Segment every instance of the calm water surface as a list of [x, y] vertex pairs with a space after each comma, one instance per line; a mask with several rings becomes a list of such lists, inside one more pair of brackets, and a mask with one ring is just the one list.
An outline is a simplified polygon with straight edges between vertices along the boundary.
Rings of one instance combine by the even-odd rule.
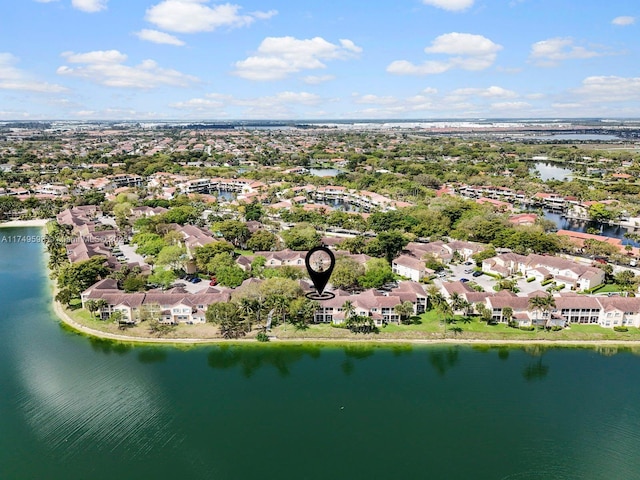
[[[188, 349], [132, 347], [88, 339], [62, 329], [52, 315], [41, 244], [0, 243], [0, 479], [27, 479], [386, 479], [422, 478], [447, 479], [640, 479], [640, 358], [634, 354], [555, 349], [389, 348], [354, 346], [347, 348], [285, 347], [208, 347]], [[11, 229], [11, 235], [38, 234], [36, 229]], [[0, 230], [0, 238], [10, 230]]]

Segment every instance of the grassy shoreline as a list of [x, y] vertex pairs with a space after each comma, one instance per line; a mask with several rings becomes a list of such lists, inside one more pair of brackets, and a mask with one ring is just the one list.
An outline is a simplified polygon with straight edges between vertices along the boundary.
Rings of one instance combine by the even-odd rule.
[[[610, 347], [640, 347], [640, 329], [632, 329], [628, 332], [622, 333], [591, 325], [576, 325], [569, 329], [556, 332], [535, 331], [527, 332], [501, 325], [489, 326], [476, 320], [469, 322], [460, 321], [448, 327], [447, 338], [444, 338], [444, 325], [425, 313], [421, 324], [409, 326], [389, 325], [376, 334], [354, 334], [348, 330], [327, 325], [311, 325], [306, 330], [296, 330], [291, 324], [275, 327], [271, 333], [272, 341], [265, 343], [257, 342], [255, 338], [256, 331], [251, 332], [247, 337], [236, 339], [215, 338], [216, 328], [208, 324], [197, 326], [180, 325], [169, 335], [161, 337], [153, 336], [142, 326], [123, 332], [118, 330], [116, 325], [90, 318], [90, 314], [83, 310], [71, 311], [55, 300], [56, 286], [54, 281], [49, 281], [52, 308], [55, 315], [65, 328], [88, 337], [115, 342], [140, 345], [162, 345], [180, 347], [207, 345], [250, 345], [295, 344], [334, 346], [359, 344], [387, 346], [402, 345], [455, 345], [519, 347], [530, 345], [540, 345], [552, 347], [585, 347], [589, 348]], [[0, 224], [0, 227], [26, 227], [45, 228], [47, 221], [17, 221], [10, 224]], [[455, 327], [461, 328], [456, 334]]]
[[[88, 325], [54, 299], [53, 306], [56, 315], [66, 327], [77, 333], [94, 338], [122, 343], [144, 345], [162, 345], [179, 347], [209, 345], [247, 345], [264, 346], [277, 344], [290, 345], [321, 345], [326, 346], [357, 345], [371, 345], [388, 346], [405, 345], [478, 346], [519, 348], [526, 346], [571, 347], [599, 348], [604, 347], [640, 347], [640, 340], [625, 338], [605, 338], [589, 339], [553, 338], [553, 334], [562, 332], [522, 332], [527, 334], [540, 333], [537, 337], [521, 338], [498, 338], [484, 337], [470, 338], [433, 336], [399, 336], [382, 333], [376, 334], [353, 334], [347, 330], [334, 328], [327, 325], [315, 325], [306, 330], [296, 331], [289, 325], [286, 331], [280, 326], [274, 329], [272, 341], [265, 343], [257, 342], [253, 335], [238, 339], [226, 339], [218, 337], [202, 337], [198, 338], [179, 336], [186, 330], [193, 327], [187, 326], [173, 333], [177, 336], [165, 337], [145, 336], [139, 331], [134, 334], [100, 330], [92, 327], [91, 323], [113, 328], [118, 328], [112, 324], [107, 324], [95, 319]], [[339, 336], [328, 336], [327, 331], [331, 332], [336, 331], [340, 332]]]

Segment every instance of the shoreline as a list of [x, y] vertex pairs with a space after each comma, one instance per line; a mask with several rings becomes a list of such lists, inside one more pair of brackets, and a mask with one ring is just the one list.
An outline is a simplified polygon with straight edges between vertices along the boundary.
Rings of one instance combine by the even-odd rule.
[[44, 228], [51, 219], [33, 219], [31, 220], [13, 220], [5, 222], [0, 222], [0, 228], [30, 227], [37, 227]]
[[[62, 304], [55, 299], [57, 287], [53, 280], [49, 280], [52, 310], [59, 322], [75, 332], [89, 337], [123, 343], [142, 345], [189, 346], [224, 345], [246, 345], [263, 346], [276, 345], [317, 344], [325, 346], [353, 345], [354, 344], [387, 346], [396, 345], [437, 345], [492, 346], [521, 347], [525, 346], [576, 347], [594, 348], [601, 347], [640, 347], [640, 340], [554, 340], [535, 339], [527, 340], [442, 338], [438, 339], [411, 339], [401, 338], [397, 339], [341, 338], [291, 338], [281, 339], [275, 338], [268, 342], [259, 342], [253, 338], [226, 339], [222, 338], [174, 338], [136, 337], [105, 332], [88, 327], [76, 321], [67, 314]], [[44, 228], [48, 220], [33, 220], [13, 221], [0, 224], [0, 227], [33, 227]], [[44, 268], [48, 272], [48, 268], [45, 263]]]
[[435, 339], [363, 339], [355, 338], [350, 339], [318, 338], [299, 338], [273, 339], [269, 342], [261, 343], [252, 338], [227, 339], [219, 338], [175, 338], [135, 337], [104, 332], [82, 325], [71, 318], [64, 310], [60, 302], [55, 300], [55, 295], [52, 295], [52, 303], [54, 312], [60, 321], [75, 332], [95, 338], [120, 342], [144, 345], [170, 345], [192, 346], [215, 345], [252, 345], [256, 346], [310, 344], [318, 344], [328, 346], [336, 346], [357, 344], [386, 346], [395, 345], [430, 345], [493, 346], [520, 347], [526, 346], [573, 347], [640, 347], [640, 341], [630, 340], [518, 340], [492, 339], [463, 339], [457, 338]]

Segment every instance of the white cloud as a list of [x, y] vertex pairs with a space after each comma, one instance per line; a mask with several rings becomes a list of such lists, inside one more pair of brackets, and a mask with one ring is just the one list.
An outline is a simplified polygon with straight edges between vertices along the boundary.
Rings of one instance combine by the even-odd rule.
[[619, 16], [615, 18], [610, 22], [614, 25], [621, 26], [628, 26], [634, 24], [636, 20], [636, 18], [631, 16]]
[[68, 90], [64, 87], [58, 85], [36, 80], [32, 78], [29, 74], [18, 68], [14, 65], [19, 62], [16, 57], [9, 53], [0, 53], [0, 90], [10, 90], [37, 93], [60, 93]]
[[618, 102], [636, 102], [640, 100], [640, 77], [596, 76], [592, 76], [584, 79], [581, 86], [571, 91], [580, 97], [581, 102], [599, 103]]
[[474, 0], [421, 0], [426, 5], [433, 6], [439, 8], [450, 11], [462, 11], [467, 9], [474, 4]]
[[301, 71], [326, 68], [324, 61], [330, 60], [354, 58], [362, 50], [351, 41], [344, 39], [340, 40], [340, 45], [333, 44], [320, 37], [301, 40], [288, 36], [286, 37], [268, 37], [264, 39], [258, 48], [256, 54], [234, 64], [235, 68], [234, 74], [246, 79], [260, 81], [275, 80], [282, 79], [290, 75]]
[[148, 41], [154, 43], [161, 44], [165, 44], [179, 46], [184, 46], [185, 42], [170, 34], [150, 29], [144, 29], [134, 34], [142, 40]]
[[339, 41], [341, 45], [344, 49], [356, 54], [358, 54], [362, 52], [362, 48], [354, 44], [354, 42], [348, 39], [340, 39]]
[[351, 95], [355, 104], [367, 104], [386, 105], [390, 105], [394, 104], [398, 102], [397, 98], [390, 96], [381, 96], [369, 94], [364, 95], [356, 94]]
[[499, 102], [493, 103], [489, 106], [493, 110], [508, 111], [514, 111], [519, 112], [523, 110], [527, 110], [531, 108], [531, 104], [525, 102], [519, 101], [521, 102]]
[[77, 9], [85, 12], [92, 13], [98, 12], [107, 9], [107, 0], [72, 0], [72, 6]]
[[544, 66], [554, 66], [560, 61], [572, 59], [587, 59], [603, 55], [603, 53], [587, 49], [581, 46], [575, 46], [572, 38], [566, 37], [557, 37], [537, 42], [532, 45], [530, 57], [537, 65]]
[[311, 85], [315, 85], [327, 82], [335, 79], [335, 75], [321, 75], [313, 76], [315, 75], [311, 75], [303, 78], [304, 82]]
[[400, 75], [426, 75], [443, 73], [454, 68], [460, 68], [473, 71], [482, 70], [491, 66], [495, 61], [497, 54], [503, 47], [480, 35], [453, 32], [441, 35], [434, 39], [431, 45], [423, 50], [428, 54], [440, 54], [451, 55], [446, 61], [429, 60], [417, 65], [405, 60], [394, 61], [387, 68], [387, 72]]
[[209, 6], [209, 0], [165, 0], [151, 7], [146, 12], [145, 19], [163, 30], [182, 33], [191, 33], [211, 31], [221, 27], [237, 28], [250, 25], [257, 19], [267, 19], [277, 14], [275, 10], [264, 12], [254, 12], [244, 15], [239, 14], [241, 6], [228, 3], [213, 6]]
[[123, 65], [128, 57], [115, 49], [108, 51], [96, 51], [79, 54], [71, 52], [66, 52], [61, 55], [71, 64], [83, 64], [83, 66], [71, 67], [64, 65], [57, 69], [58, 75], [80, 77], [110, 87], [149, 89], [165, 85], [185, 87], [197, 82], [197, 78], [183, 74], [175, 70], [160, 68], [154, 60], [144, 60], [139, 65], [133, 66]]
[[296, 92], [286, 91], [270, 96], [251, 98], [238, 98], [228, 95], [214, 93], [207, 95], [203, 98], [194, 98], [184, 102], [173, 103], [169, 106], [179, 110], [188, 111], [191, 115], [214, 114], [218, 116], [228, 116], [227, 109], [240, 107], [239, 115], [245, 118], [292, 118], [295, 114], [296, 110], [300, 108], [314, 107], [326, 100], [315, 94], [304, 92]]
[[386, 71], [393, 74], [402, 75], [427, 75], [444, 73], [454, 66], [450, 63], [434, 61], [428, 61], [421, 64], [417, 65], [405, 60], [398, 60], [393, 62], [387, 67]]
[[109, 50], [107, 51], [94, 51], [86, 53], [78, 54], [71, 52], [66, 52], [62, 53], [62, 56], [67, 59], [68, 62], [73, 63], [108, 64], [117, 64], [122, 63], [127, 60], [127, 56], [116, 50]]
[[496, 86], [492, 86], [485, 89], [479, 88], [463, 88], [452, 91], [452, 95], [472, 96], [476, 96], [490, 98], [513, 98], [519, 96], [516, 92], [509, 90]]

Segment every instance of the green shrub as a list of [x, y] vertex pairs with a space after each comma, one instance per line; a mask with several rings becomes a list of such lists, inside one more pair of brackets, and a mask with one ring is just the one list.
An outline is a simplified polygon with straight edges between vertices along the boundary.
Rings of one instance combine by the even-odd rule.
[[256, 335], [256, 340], [260, 342], [269, 342], [270, 340], [269, 336], [264, 332], [262, 331]]
[[550, 329], [553, 331], [559, 331], [563, 330], [563, 327], [558, 326], [554, 326]]
[[535, 277], [529, 277], [526, 279], [527, 283], [531, 283], [531, 282], [535, 281]]
[[519, 329], [525, 331], [533, 331], [535, 330], [535, 326], [520, 326]]
[[503, 278], [502, 275], [498, 274], [496, 274], [488, 272], [484, 272], [484, 275], [486, 275], [493, 278], [498, 280]]
[[343, 322], [339, 324], [336, 324], [332, 322], [330, 325], [332, 328], [349, 329], [346, 322]]
[[541, 286], [544, 286], [549, 284], [553, 282], [555, 280], [551, 279], [546, 279], [548, 280], [544, 280], [541, 282]]
[[625, 326], [615, 326], [613, 327], [614, 331], [619, 332], [628, 332], [628, 328]]

